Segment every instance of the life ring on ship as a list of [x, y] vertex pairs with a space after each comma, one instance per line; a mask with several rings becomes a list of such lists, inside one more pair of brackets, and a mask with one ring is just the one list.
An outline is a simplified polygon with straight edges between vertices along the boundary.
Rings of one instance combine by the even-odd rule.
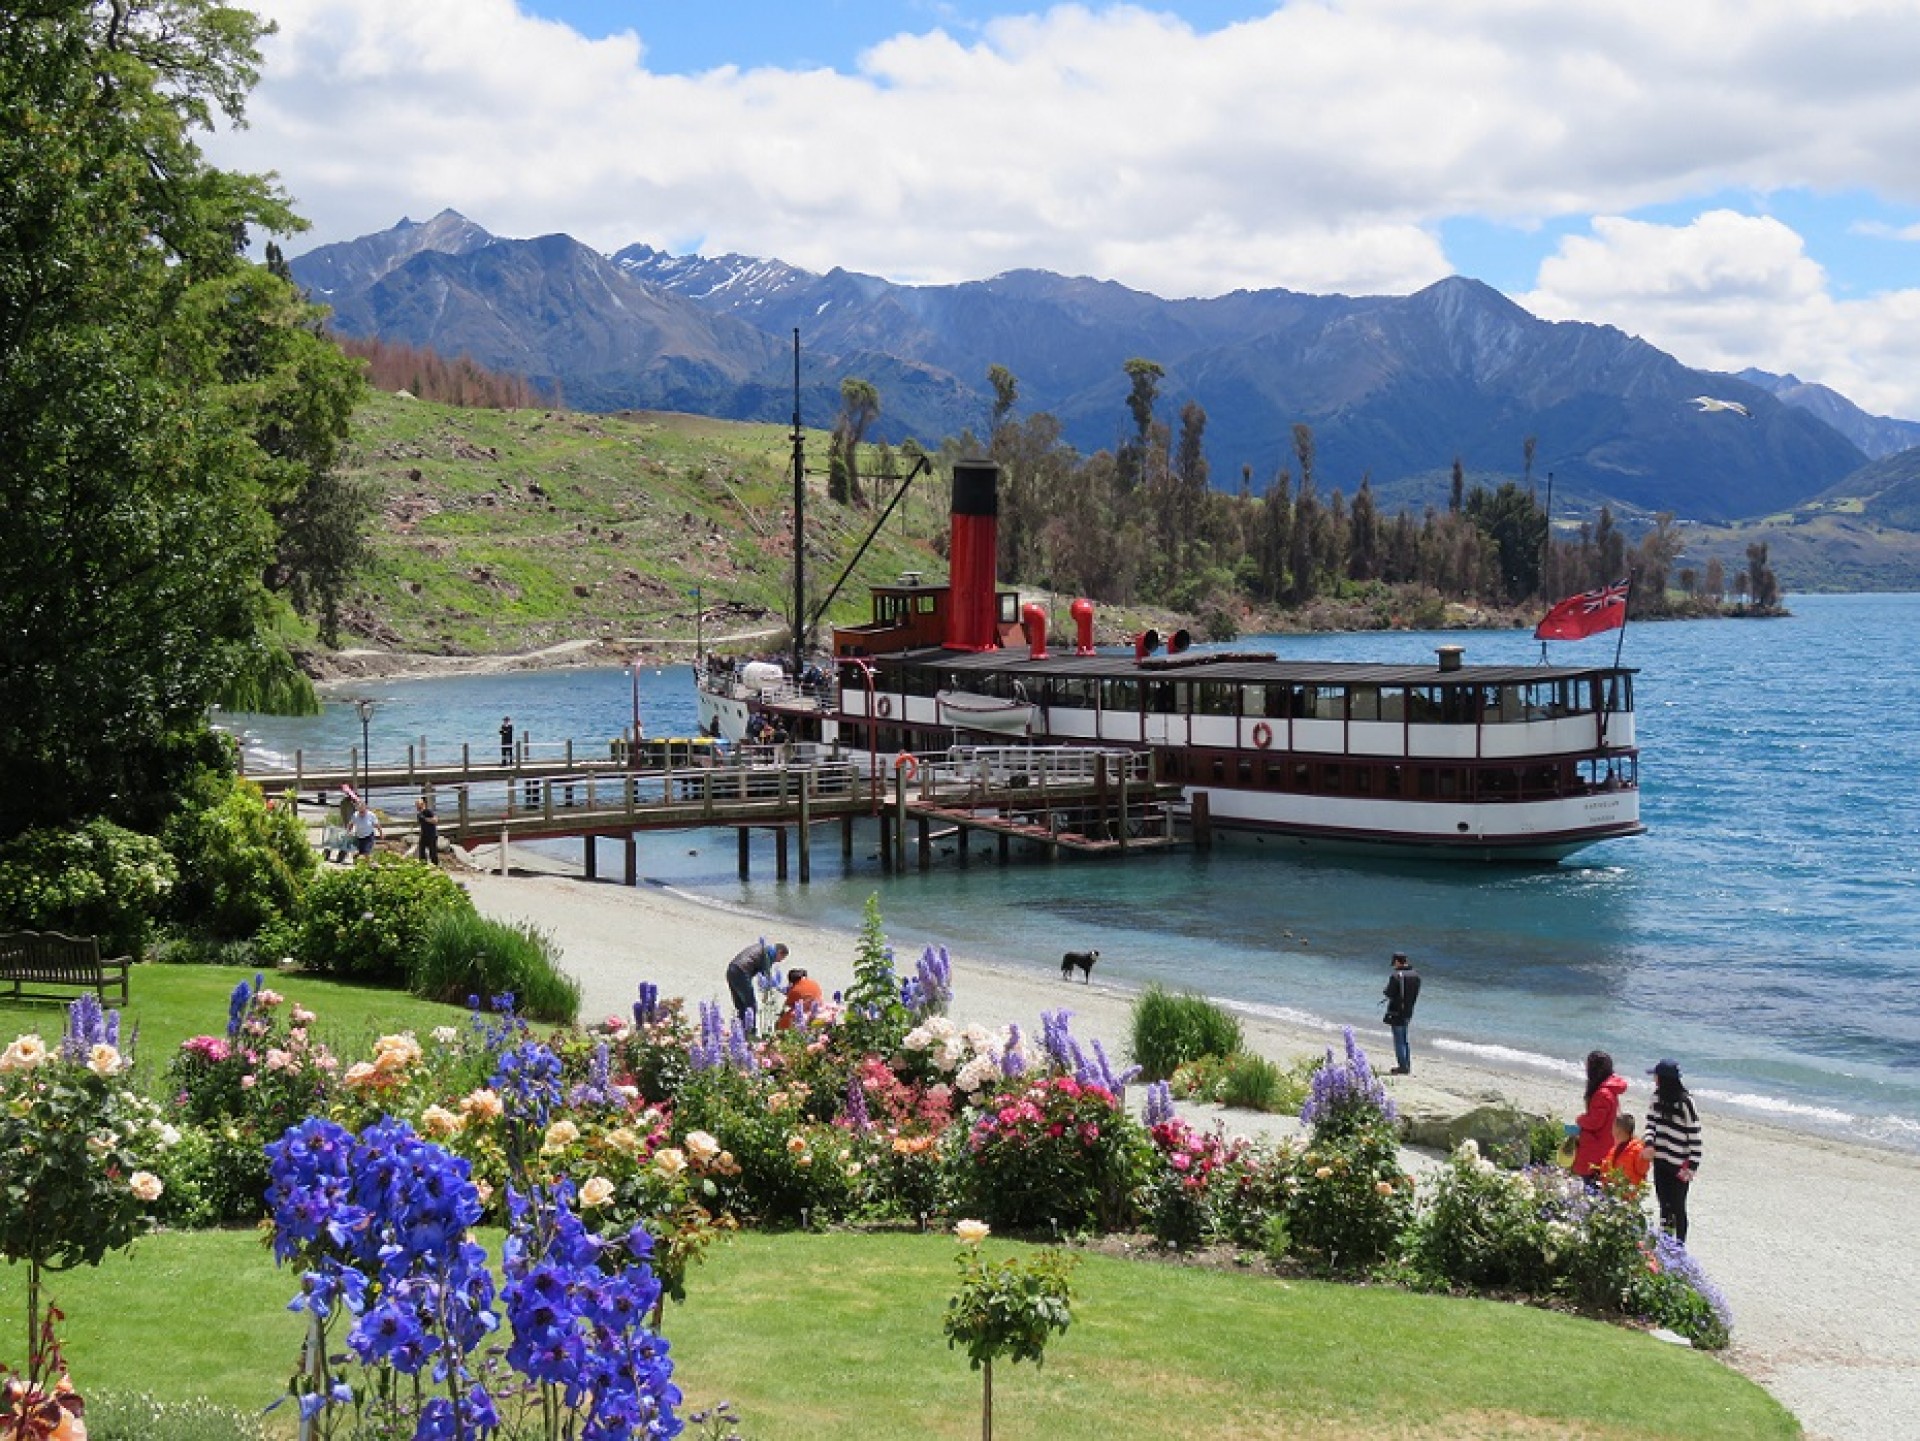
[[915, 757], [909, 753], [903, 751], [896, 756], [894, 763], [894, 770], [904, 775], [906, 779], [911, 780], [917, 777], [918, 766]]
[[892, 714], [892, 707], [890, 697], [882, 695], [877, 699], [875, 707], [877, 714], [884, 719]]
[[1260, 721], [1254, 726], [1252, 732], [1252, 739], [1255, 747], [1264, 750], [1270, 747], [1272, 740], [1272, 728], [1266, 721]]

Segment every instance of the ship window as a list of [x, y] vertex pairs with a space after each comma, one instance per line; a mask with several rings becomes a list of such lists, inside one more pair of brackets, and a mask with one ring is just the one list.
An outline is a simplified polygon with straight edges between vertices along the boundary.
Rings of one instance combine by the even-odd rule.
[[1406, 719], [1406, 691], [1397, 687], [1380, 689], [1380, 720], [1400, 723]]
[[1217, 782], [1223, 781], [1225, 777], [1225, 763], [1223, 758], [1215, 757], [1212, 761], [1211, 766], [1213, 779]]
[[1375, 685], [1356, 685], [1348, 689], [1349, 718], [1356, 721], [1374, 721], [1380, 719], [1380, 689]]
[[1101, 681], [1101, 709], [1110, 712], [1137, 712], [1139, 708], [1139, 682], [1131, 679], [1109, 679]]
[[1372, 767], [1362, 766], [1356, 768], [1354, 772], [1354, 790], [1360, 794], [1370, 794], [1373, 790], [1374, 775]]
[[1403, 780], [1403, 767], [1396, 765], [1391, 765], [1384, 768], [1383, 789], [1385, 794], [1396, 796], [1402, 794]]
[[1269, 763], [1266, 768], [1265, 786], [1270, 789], [1284, 789], [1284, 775], [1283, 768], [1275, 763]]
[[1460, 791], [1458, 771], [1448, 768], [1438, 772], [1438, 793], [1441, 798], [1448, 799], [1456, 797]]
[[1294, 789], [1305, 792], [1312, 790], [1311, 779], [1311, 772], [1308, 765], [1301, 763], [1294, 766]]
[[1243, 786], [1251, 786], [1253, 779], [1253, 767], [1250, 759], [1243, 757], [1238, 760], [1237, 775], [1238, 783]]
[[1337, 765], [1329, 764], [1322, 767], [1321, 788], [1327, 792], [1338, 792], [1342, 790], [1342, 768]]
[[914, 609], [920, 615], [925, 616], [934, 614], [937, 608], [937, 597], [932, 594], [923, 594], [913, 598]]
[[1203, 681], [1192, 688], [1193, 713], [1202, 715], [1229, 716], [1238, 714], [1239, 687], [1233, 683], [1218, 681]]
[[1090, 680], [1083, 678], [1055, 678], [1048, 683], [1047, 697], [1050, 705], [1068, 708], [1091, 709], [1094, 704], [1094, 687]]
[[1146, 708], [1149, 713], [1168, 715], [1181, 713], [1180, 703], [1184, 698], [1180, 693], [1186, 689], [1166, 681], [1157, 681], [1148, 683]]

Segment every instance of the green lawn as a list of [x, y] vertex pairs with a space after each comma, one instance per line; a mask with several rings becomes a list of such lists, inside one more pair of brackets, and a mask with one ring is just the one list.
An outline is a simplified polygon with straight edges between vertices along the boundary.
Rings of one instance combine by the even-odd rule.
[[[137, 1063], [148, 1077], [161, 1072], [181, 1041], [198, 1034], [225, 1034], [229, 997], [236, 984], [251, 981], [256, 972], [246, 968], [146, 964], [132, 968], [129, 1004], [123, 1016], [123, 1033], [138, 1027]], [[378, 1034], [411, 1029], [423, 1037], [438, 1025], [462, 1023], [467, 1013], [461, 1008], [425, 1001], [399, 990], [378, 989], [328, 978], [268, 973], [266, 985], [316, 1013], [315, 1033], [339, 1051], [358, 1056]], [[66, 1016], [65, 1005], [0, 1002], [0, 1046], [23, 1032], [36, 1031], [51, 1044], [63, 1033]]]
[[[1045, 1368], [1001, 1366], [995, 1376], [997, 1432], [1060, 1441], [1207, 1437], [1740, 1438], [1797, 1437], [1798, 1427], [1770, 1396], [1713, 1358], [1606, 1325], [1512, 1305], [1417, 1296], [1393, 1290], [1290, 1281], [1089, 1255], [1076, 1273], [1075, 1325], [1052, 1345]], [[669, 1308], [665, 1324], [688, 1409], [732, 1399], [754, 1440], [967, 1438], [979, 1434], [979, 1377], [943, 1340], [940, 1320], [955, 1283], [954, 1244], [942, 1235], [745, 1235], [717, 1248], [693, 1277], [688, 1304]], [[293, 1286], [253, 1232], [156, 1234], [97, 1269], [53, 1277], [53, 1297], [64, 1310], [68, 1362], [79, 1386], [257, 1407], [273, 1399], [297, 1355], [301, 1323], [284, 1309]], [[24, 1276], [0, 1269], [0, 1358], [16, 1347]]]

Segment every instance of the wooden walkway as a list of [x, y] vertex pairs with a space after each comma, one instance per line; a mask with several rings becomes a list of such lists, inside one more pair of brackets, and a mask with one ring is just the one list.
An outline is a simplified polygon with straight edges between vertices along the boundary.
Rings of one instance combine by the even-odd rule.
[[[622, 839], [627, 882], [638, 881], [637, 835], [641, 832], [731, 826], [737, 831], [741, 876], [748, 875], [749, 835], [754, 828], [771, 829], [776, 837], [776, 876], [787, 879], [789, 831], [798, 839], [800, 881], [810, 880], [812, 828], [838, 821], [843, 857], [852, 858], [854, 821], [865, 816], [879, 821], [882, 869], [907, 870], [908, 835], [913, 832], [918, 869], [931, 866], [935, 825], [961, 836], [960, 863], [966, 864], [968, 832], [994, 836], [1004, 861], [1013, 841], [1029, 842], [1049, 854], [1118, 855], [1175, 846], [1174, 805], [1181, 788], [1155, 783], [1144, 754], [1075, 747], [959, 747], [945, 753], [897, 757], [884, 765], [875, 757], [833, 759], [822, 752], [764, 752], [726, 763], [625, 771], [605, 762], [571, 769], [539, 762], [500, 766], [373, 768], [365, 776], [365, 792], [377, 803], [381, 792], [403, 792], [394, 819], [404, 825], [412, 794], [433, 791], [442, 838], [467, 847], [498, 842], [503, 871], [511, 842], [582, 837], [586, 874], [597, 875], [597, 838]], [[356, 772], [299, 768], [284, 772], [254, 772], [251, 777], [298, 808], [362, 780]]]

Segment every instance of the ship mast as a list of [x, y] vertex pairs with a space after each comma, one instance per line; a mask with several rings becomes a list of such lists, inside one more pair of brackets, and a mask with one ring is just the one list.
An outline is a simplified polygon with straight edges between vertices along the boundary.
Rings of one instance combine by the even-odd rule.
[[793, 544], [792, 677], [797, 681], [804, 668], [806, 632], [804, 547], [805, 541], [805, 467], [800, 392], [800, 331], [796, 326], [793, 331], [793, 412], [792, 416]]

